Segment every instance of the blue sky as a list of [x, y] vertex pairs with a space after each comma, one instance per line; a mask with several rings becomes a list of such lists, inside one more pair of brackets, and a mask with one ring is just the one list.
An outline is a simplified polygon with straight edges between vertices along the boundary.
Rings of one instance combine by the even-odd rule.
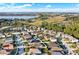
[[79, 12], [79, 4], [77, 3], [0, 3], [0, 12]]

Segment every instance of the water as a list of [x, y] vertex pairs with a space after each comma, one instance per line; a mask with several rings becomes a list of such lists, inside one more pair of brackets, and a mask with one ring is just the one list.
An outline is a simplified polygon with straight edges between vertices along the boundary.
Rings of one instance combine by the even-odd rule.
[[14, 18], [23, 19], [28, 19], [38, 17], [36, 16], [0, 16], [0, 19], [4, 18], [5, 19], [16, 19]]

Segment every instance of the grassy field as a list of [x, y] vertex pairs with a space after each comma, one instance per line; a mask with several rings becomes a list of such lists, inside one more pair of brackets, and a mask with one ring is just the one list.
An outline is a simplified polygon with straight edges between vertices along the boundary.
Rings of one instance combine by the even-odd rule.
[[55, 17], [51, 17], [46, 20], [44, 20], [38, 19], [34, 21], [36, 22], [29, 23], [29, 24], [37, 26], [40, 26], [41, 25], [43, 21], [45, 21], [49, 23], [52, 23], [50, 22], [55, 23], [62, 23], [60, 22], [64, 21], [65, 17], [57, 16]]
[[[24, 21], [17, 21], [18, 25], [24, 24], [27, 25], [28, 24], [36, 26], [40, 26], [42, 23], [42, 22], [46, 21], [44, 22], [53, 23], [62, 23], [60, 22], [64, 21], [65, 17], [60, 16], [56, 16], [54, 17], [49, 17], [48, 19], [44, 20], [43, 20], [39, 18], [33, 20], [36, 20], [32, 22]], [[15, 23], [15, 25], [16, 25], [16, 24]]]

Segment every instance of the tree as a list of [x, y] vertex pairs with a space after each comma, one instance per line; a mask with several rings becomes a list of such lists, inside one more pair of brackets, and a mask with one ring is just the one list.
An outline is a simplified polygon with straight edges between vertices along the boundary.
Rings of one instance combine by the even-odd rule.
[[73, 21], [67, 25], [66, 23], [65, 27], [64, 32], [65, 33], [69, 34], [77, 38], [79, 38], [79, 20], [75, 21]]
[[47, 47], [43, 49], [45, 54], [46, 53], [48, 52], [48, 48]]
[[43, 20], [41, 27], [46, 28], [47, 25], [48, 27], [48, 22], [44, 21]]

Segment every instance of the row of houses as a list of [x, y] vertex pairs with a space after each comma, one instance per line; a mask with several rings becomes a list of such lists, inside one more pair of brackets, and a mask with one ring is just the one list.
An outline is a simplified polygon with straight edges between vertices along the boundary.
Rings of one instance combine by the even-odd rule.
[[67, 34], [62, 33], [61, 37], [62, 35], [62, 41], [63, 43], [67, 48], [69, 52], [69, 54], [76, 55], [78, 55], [79, 53], [79, 40]]
[[[44, 48], [48, 48], [49, 50], [47, 51], [50, 52], [53, 54], [53, 52], [57, 52], [56, 53], [59, 51], [62, 51], [62, 48], [58, 47], [58, 44], [55, 42], [57, 42], [57, 38], [61, 37], [62, 38], [61, 42], [62, 40], [63, 46], [64, 44], [67, 48], [69, 52], [69, 54], [79, 54], [74, 52], [74, 51], [78, 51], [79, 47], [78, 39], [75, 38], [67, 34], [65, 34], [61, 32], [56, 32], [52, 30], [48, 30], [43, 28], [38, 27], [34, 27], [34, 25], [32, 29], [32, 27], [27, 28], [25, 27], [11, 27], [7, 29], [11, 31], [4, 33], [0, 33], [0, 41], [2, 38], [3, 42], [2, 45], [2, 49], [0, 51], [4, 51], [2, 50], [6, 51], [6, 53], [7, 55], [7, 52], [9, 52], [8, 55], [12, 50], [13, 52], [14, 48], [12, 41], [13, 43], [13, 36], [11, 35], [17, 35], [15, 36], [20, 38], [17, 39], [17, 43], [21, 43], [24, 44], [24, 42], [27, 42], [27, 44], [25, 44], [25, 47], [20, 47], [20, 49], [21, 49], [25, 48], [29, 46], [29, 50], [27, 54], [42, 54], [41, 49], [40, 51], [40, 49]], [[76, 48], [71, 48], [71, 47], [74, 43], [74, 46], [76, 46]], [[50, 51], [49, 47], [50, 48], [52, 49]], [[44, 54], [48, 54], [46, 53], [42, 53]], [[7, 50], [11, 50], [9, 51]], [[21, 51], [23, 51], [22, 49]], [[18, 31], [19, 30], [21, 31]], [[19, 40], [20, 39], [22, 40]]]

